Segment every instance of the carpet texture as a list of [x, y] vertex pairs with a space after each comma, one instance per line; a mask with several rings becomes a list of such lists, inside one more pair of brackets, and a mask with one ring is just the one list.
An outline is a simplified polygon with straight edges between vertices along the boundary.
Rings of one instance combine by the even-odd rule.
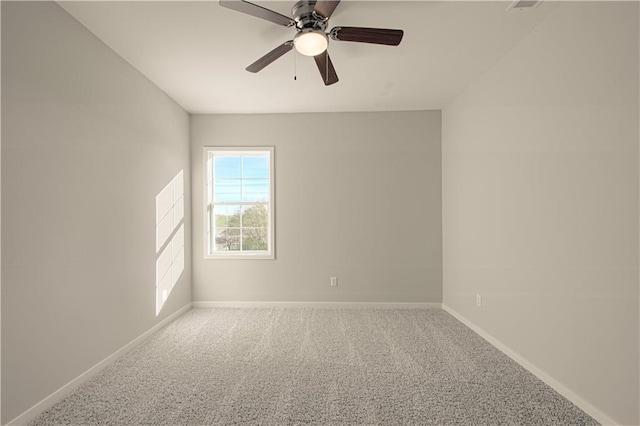
[[458, 425], [595, 425], [594, 420], [444, 311], [431, 309], [217, 308], [191, 310], [164, 328], [33, 421], [30, 425], [128, 425], [311, 424]]

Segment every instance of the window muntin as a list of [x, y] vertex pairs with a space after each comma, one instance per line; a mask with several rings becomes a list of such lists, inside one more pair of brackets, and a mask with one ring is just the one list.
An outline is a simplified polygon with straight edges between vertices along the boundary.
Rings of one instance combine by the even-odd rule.
[[208, 147], [204, 149], [205, 185], [205, 219], [206, 225], [205, 258], [239, 258], [274, 259], [273, 240], [273, 148], [230, 148]]

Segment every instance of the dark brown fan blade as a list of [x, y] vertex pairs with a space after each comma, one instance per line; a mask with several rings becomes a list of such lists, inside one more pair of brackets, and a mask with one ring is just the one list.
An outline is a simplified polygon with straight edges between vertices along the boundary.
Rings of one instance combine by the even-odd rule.
[[277, 47], [253, 63], [246, 68], [247, 71], [254, 73], [258, 72], [282, 56], [294, 48], [292, 39]]
[[340, 0], [318, 0], [315, 5], [314, 10], [315, 13], [327, 19], [331, 17], [332, 14], [340, 2]]
[[295, 21], [292, 19], [286, 16], [252, 3], [242, 0], [220, 0], [219, 2], [221, 6], [260, 18], [287, 27], [295, 25]]
[[403, 30], [391, 29], [368, 28], [354, 27], [335, 27], [330, 31], [330, 36], [333, 40], [378, 44], [395, 46], [399, 45], [403, 37]]
[[327, 51], [326, 51], [314, 57], [316, 63], [323, 79], [324, 84], [327, 86], [335, 83], [339, 80], [330, 58]]

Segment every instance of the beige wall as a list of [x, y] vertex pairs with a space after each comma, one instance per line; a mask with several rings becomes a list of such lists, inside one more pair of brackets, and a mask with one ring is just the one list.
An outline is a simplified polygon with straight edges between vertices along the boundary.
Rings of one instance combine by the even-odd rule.
[[[440, 112], [246, 115], [192, 115], [193, 254], [193, 288], [195, 301], [313, 301], [376, 302], [441, 302], [441, 226]], [[276, 260], [203, 260], [202, 163], [202, 146], [221, 146], [275, 146], [276, 239]], [[330, 288], [330, 276], [338, 276], [338, 287]]]
[[192, 300], [188, 266], [158, 318], [155, 314], [155, 195], [183, 168], [186, 182], [186, 265], [190, 264], [189, 119], [183, 110], [54, 3], [2, 2], [2, 423], [11, 420]]
[[[638, 424], [638, 346], [638, 112], [638, 2], [565, 2], [513, 49], [443, 111], [443, 247], [444, 303], [556, 380], [604, 416], [623, 424]], [[482, 308], [475, 307], [475, 294], [482, 294]]]
[[[2, 349], [1, 351], [2, 334], [1, 329], [2, 331], [1, 320], [2, 316], [1, 305], [2, 305], [1, 298], [1, 292], [2, 287], [1, 280], [2, 273], [1, 272], [1, 243], [0, 246], [0, 423], [2, 423], [2, 405], [1, 403], [2, 399], [1, 372], [2, 356], [1, 358]], [[1, 204], [2, 206], [1, 199], [2, 199], [1, 194], [1, 153], [0, 156], [0, 242], [1, 240]], [[1, 147], [2, 146], [1, 139], [1, 123], [2, 121], [1, 116], [1, 101], [0, 103], [0, 154], [2, 150]], [[0, 49], [0, 70], [1, 68], [1, 47]], [[1, 13], [2, 9], [0, 6], [0, 24], [1, 22]], [[2, 99], [1, 91], [1, 83], [0, 86], [0, 99]], [[2, 43], [1, 38], [1, 30], [0, 33], [0, 47]], [[0, 76], [1, 78], [1, 71]]]

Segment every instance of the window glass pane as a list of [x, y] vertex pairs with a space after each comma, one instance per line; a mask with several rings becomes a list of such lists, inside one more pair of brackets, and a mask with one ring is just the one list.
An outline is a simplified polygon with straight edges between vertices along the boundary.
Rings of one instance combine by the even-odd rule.
[[214, 179], [242, 178], [241, 169], [241, 157], [219, 156], [215, 156], [215, 170]]
[[268, 224], [268, 212], [266, 206], [259, 205], [257, 206], [244, 206], [242, 209], [242, 227], [262, 227], [266, 228]]
[[243, 251], [265, 251], [268, 249], [268, 245], [267, 228], [243, 228], [242, 243], [242, 247]]
[[214, 181], [214, 202], [234, 202], [241, 201], [241, 180], [237, 179], [230, 180], [228, 179], [218, 179]]
[[269, 179], [251, 179], [249, 180], [243, 180], [242, 185], [242, 201], [249, 202], [265, 202], [269, 201]]
[[216, 228], [240, 227], [240, 206], [221, 206], [217, 205], [219, 206], [214, 206], [214, 219]]
[[269, 158], [266, 156], [247, 156], [243, 158], [243, 167], [242, 171], [243, 175], [243, 178], [256, 178], [269, 179]]
[[213, 156], [210, 154], [206, 164], [207, 170], [207, 176], [206, 180], [207, 182], [211, 182], [212, 180], [213, 166], [212, 168]]
[[240, 251], [240, 228], [217, 228], [215, 235], [215, 251]]

